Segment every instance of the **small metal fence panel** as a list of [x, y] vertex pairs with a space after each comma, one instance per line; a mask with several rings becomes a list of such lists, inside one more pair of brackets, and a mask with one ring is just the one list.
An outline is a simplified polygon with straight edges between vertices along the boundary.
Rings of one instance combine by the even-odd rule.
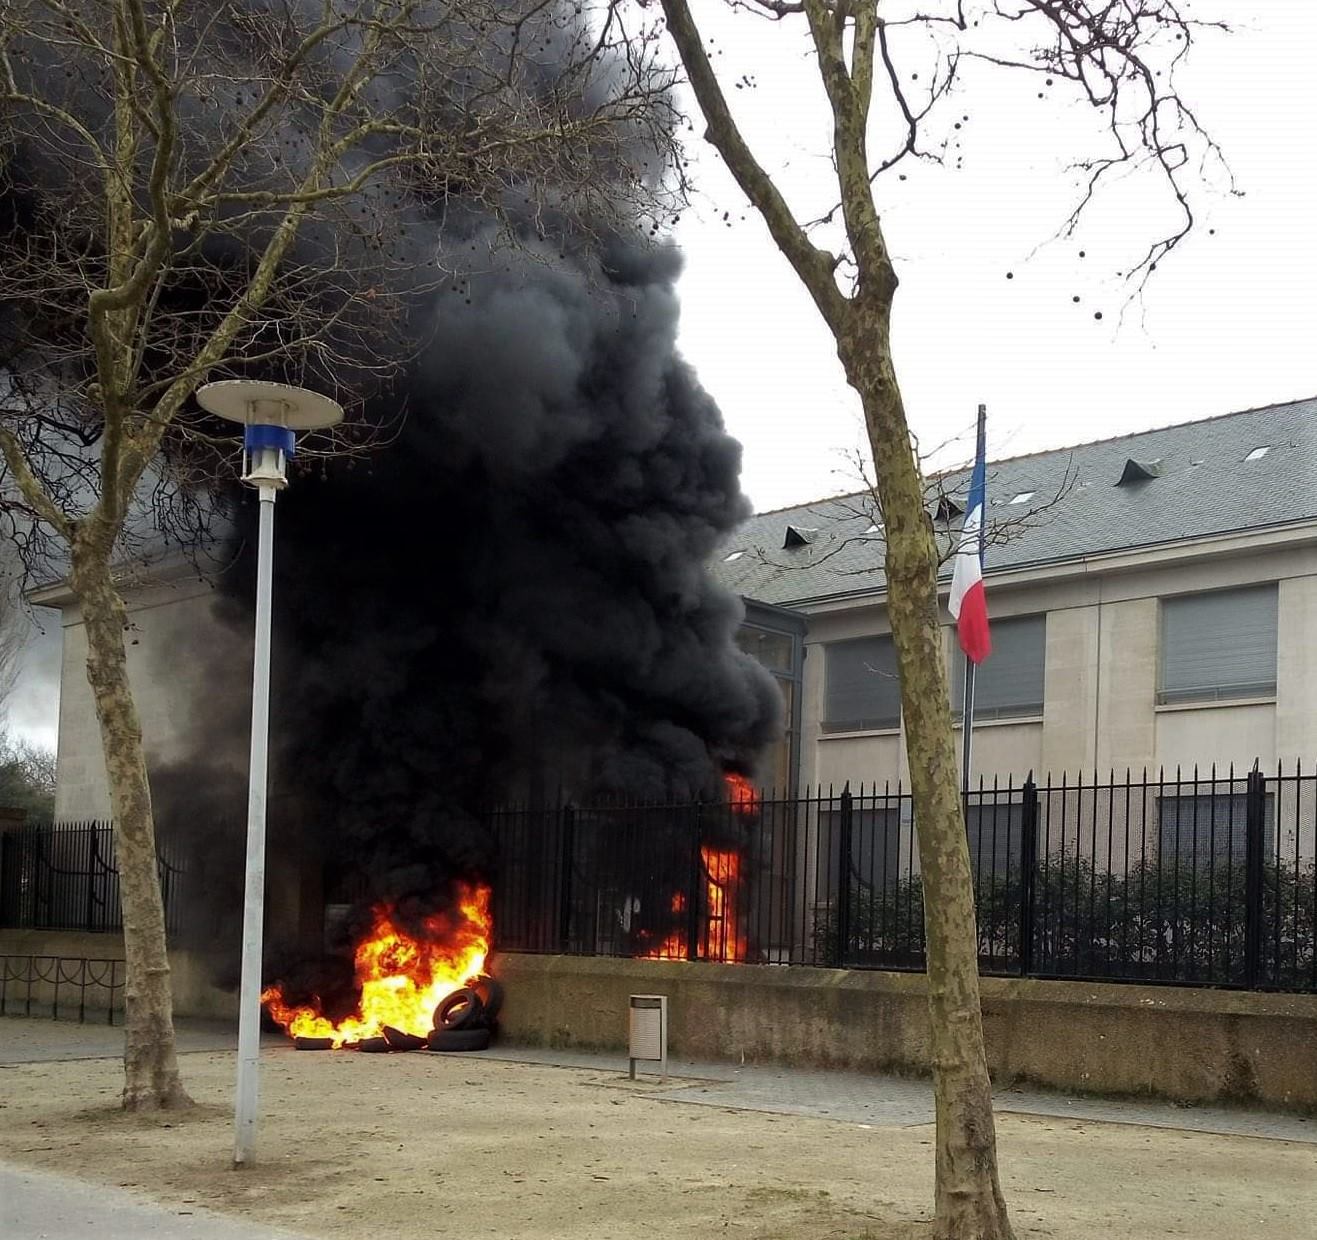
[[0, 956], [0, 1016], [49, 1016], [55, 1019], [101, 1020], [111, 1025], [123, 1010], [125, 966], [124, 960], [15, 954]]

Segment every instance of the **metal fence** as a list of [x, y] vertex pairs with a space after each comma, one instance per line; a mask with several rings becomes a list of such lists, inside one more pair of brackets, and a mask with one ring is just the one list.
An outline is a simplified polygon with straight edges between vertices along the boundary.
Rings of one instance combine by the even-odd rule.
[[[91, 822], [30, 825], [0, 834], [0, 927], [106, 932], [118, 932], [122, 927], [118, 868], [111, 823]], [[180, 891], [185, 869], [180, 850], [161, 840], [158, 852], [159, 875], [169, 931], [177, 931], [181, 904]]]
[[[1134, 775], [983, 784], [964, 799], [976, 894], [981, 969], [995, 974], [1317, 991], [1317, 775], [1294, 771]], [[502, 808], [489, 816], [500, 859], [494, 909], [499, 945], [506, 950], [889, 969], [923, 969], [923, 899], [911, 796], [898, 785], [706, 804], [623, 804]]]
[[79, 1021], [86, 1022], [88, 1015], [114, 1025], [116, 1013], [122, 1016], [126, 973], [124, 960], [12, 954], [0, 956], [0, 1015], [48, 1015], [55, 1019], [71, 1018], [74, 1013]]

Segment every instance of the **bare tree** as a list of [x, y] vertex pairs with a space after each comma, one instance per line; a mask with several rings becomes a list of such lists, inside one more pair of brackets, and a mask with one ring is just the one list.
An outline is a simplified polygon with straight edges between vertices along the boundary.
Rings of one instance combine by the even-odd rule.
[[[1106, 119], [1110, 151], [1085, 163], [1080, 211], [1116, 170], [1150, 169], [1178, 207], [1177, 221], [1130, 266], [1137, 282], [1180, 242], [1194, 223], [1185, 178], [1216, 151], [1174, 89], [1173, 76], [1195, 29], [1173, 0], [866, 0], [731, 0], [733, 6], [762, 17], [805, 24], [831, 114], [830, 152], [837, 185], [837, 205], [820, 220], [803, 224], [743, 137], [686, 0], [661, 0], [670, 29], [706, 123], [705, 137], [716, 148], [809, 294], [833, 336], [848, 382], [861, 398], [884, 527], [888, 610], [897, 654], [924, 889], [931, 1040], [937, 1119], [935, 1234], [944, 1240], [1002, 1240], [1012, 1234], [998, 1176], [992, 1103], [981, 1025], [973, 892], [940, 631], [937, 580], [939, 552], [892, 357], [890, 327], [898, 281], [875, 183], [883, 172], [942, 149], [927, 134], [965, 56], [1070, 82]], [[838, 221], [843, 235], [832, 250], [815, 238]]]
[[[156, 875], [154, 822], [139, 719], [124, 660], [126, 612], [117, 571], [143, 529], [158, 528], [163, 507], [197, 516], [207, 508], [198, 492], [233, 455], [191, 403], [197, 386], [221, 375], [317, 382], [351, 404], [406, 362], [422, 294], [461, 277], [450, 251], [486, 249], [501, 237], [548, 233], [565, 213], [598, 226], [666, 214], [673, 182], [671, 68], [657, 61], [654, 25], [599, 0], [249, 0], [185, 6], [177, 0], [10, 0], [0, 13], [0, 426], [4, 508], [30, 562], [46, 555], [66, 573], [88, 633], [88, 663], [117, 830], [127, 967], [124, 1107], [186, 1105], [175, 1054], [163, 909]], [[321, 443], [323, 451], [351, 450], [351, 439]]]

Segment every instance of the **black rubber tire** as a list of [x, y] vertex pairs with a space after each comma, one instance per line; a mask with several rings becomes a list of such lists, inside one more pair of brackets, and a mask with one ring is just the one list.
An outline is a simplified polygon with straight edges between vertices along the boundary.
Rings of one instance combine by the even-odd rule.
[[408, 1051], [424, 1049], [426, 1045], [426, 1038], [411, 1034], [392, 1026], [384, 1025], [381, 1032], [393, 1051]]
[[479, 1051], [488, 1048], [492, 1040], [491, 1032], [487, 1028], [459, 1029], [434, 1029], [427, 1040], [430, 1051], [451, 1052]]
[[319, 1037], [297, 1036], [294, 1040], [295, 1049], [302, 1051], [321, 1050], [329, 1050], [333, 1048], [333, 1039], [328, 1037]]
[[386, 1053], [392, 1050], [387, 1040], [381, 1036], [362, 1039], [357, 1048], [364, 1053]]
[[479, 978], [472, 986], [480, 996], [483, 1003], [485, 1019], [491, 1027], [497, 1019], [503, 1005], [505, 994], [504, 988], [498, 980], [492, 977], [486, 976]]
[[477, 1026], [484, 1014], [484, 1006], [478, 991], [465, 987], [451, 993], [437, 1005], [434, 1015], [434, 1026], [435, 1030], [461, 1031]]

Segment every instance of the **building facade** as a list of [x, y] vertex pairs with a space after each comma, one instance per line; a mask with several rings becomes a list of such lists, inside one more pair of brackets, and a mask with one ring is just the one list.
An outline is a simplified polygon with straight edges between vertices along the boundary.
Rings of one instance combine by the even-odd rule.
[[[978, 672], [974, 768], [991, 780], [1078, 771], [1241, 770], [1317, 758], [1317, 400], [1277, 406], [991, 464], [986, 579], [995, 651]], [[721, 579], [748, 598], [799, 616], [804, 627], [797, 779], [804, 787], [904, 781], [907, 770], [894, 656], [885, 609], [881, 509], [866, 495], [852, 495], [757, 516], [740, 529], [715, 566]], [[930, 492], [929, 514], [949, 551], [969, 476], [938, 478]], [[947, 666], [958, 702], [963, 665], [948, 615], [944, 617]]]

